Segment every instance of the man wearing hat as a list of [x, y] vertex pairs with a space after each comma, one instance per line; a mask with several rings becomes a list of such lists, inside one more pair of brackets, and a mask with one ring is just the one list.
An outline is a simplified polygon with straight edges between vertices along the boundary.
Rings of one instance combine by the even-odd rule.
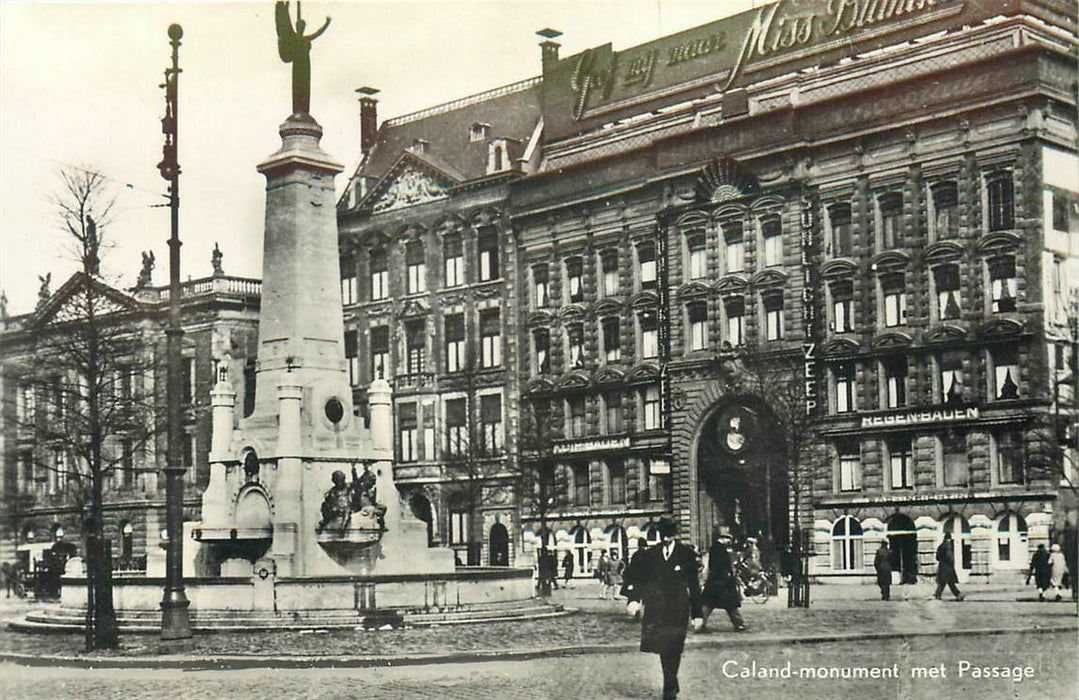
[[690, 617], [696, 630], [702, 626], [702, 605], [696, 556], [691, 548], [676, 541], [677, 525], [673, 519], [665, 517], [658, 522], [661, 543], [640, 553], [634, 563], [634, 583], [631, 602], [638, 601], [644, 605], [640, 648], [642, 652], [659, 654], [663, 673], [663, 699], [668, 700], [676, 697], [679, 691], [678, 672]]

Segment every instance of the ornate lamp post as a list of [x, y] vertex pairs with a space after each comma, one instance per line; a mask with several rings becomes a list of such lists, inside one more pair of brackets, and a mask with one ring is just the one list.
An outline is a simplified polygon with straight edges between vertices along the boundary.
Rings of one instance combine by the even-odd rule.
[[183, 33], [180, 24], [171, 24], [168, 30], [172, 52], [172, 65], [165, 70], [166, 113], [161, 123], [165, 139], [162, 162], [157, 165], [162, 177], [169, 182], [169, 202], [171, 223], [169, 272], [170, 276], [166, 358], [167, 363], [167, 465], [164, 470], [166, 477], [166, 528], [168, 540], [166, 554], [166, 581], [161, 605], [162, 611], [161, 638], [167, 640], [185, 639], [191, 637], [188, 606], [182, 575], [183, 519], [183, 485], [181, 406], [182, 386], [181, 363], [181, 342], [183, 333], [180, 322], [180, 242], [178, 233], [179, 223], [179, 165], [177, 159], [178, 135], [178, 78], [181, 71], [178, 64], [178, 51]]

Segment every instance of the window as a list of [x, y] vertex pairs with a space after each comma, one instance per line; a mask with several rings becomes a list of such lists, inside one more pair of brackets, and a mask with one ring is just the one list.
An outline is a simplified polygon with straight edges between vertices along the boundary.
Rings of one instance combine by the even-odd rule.
[[832, 257], [841, 257], [853, 255], [853, 238], [852, 211], [849, 203], [837, 203], [830, 206], [827, 210], [830, 233], [831, 253]]
[[467, 511], [454, 509], [450, 513], [450, 544], [464, 544], [468, 543], [468, 533], [469, 517]]
[[662, 426], [660, 392], [660, 388], [658, 384], [654, 384], [646, 387], [641, 391], [643, 414], [643, 430], [659, 430]]
[[570, 369], [582, 369], [584, 366], [583, 347], [584, 343], [583, 330], [583, 326], [578, 323], [574, 323], [567, 326], [568, 365]]
[[1019, 383], [1019, 353], [1017, 347], [1011, 346], [993, 349], [991, 355], [994, 373], [993, 396], [998, 400], [1020, 399]]
[[135, 477], [133, 442], [129, 439], [123, 439], [120, 443], [120, 449], [121, 453], [120, 458], [121, 473], [120, 478], [122, 488], [129, 488], [134, 485]]
[[943, 321], [960, 319], [961, 314], [960, 289], [960, 274], [958, 265], [944, 265], [934, 269], [933, 273], [936, 290], [938, 318]]
[[882, 362], [884, 381], [884, 408], [898, 408], [906, 405], [906, 392], [908, 365], [906, 356], [885, 358]]
[[767, 295], [763, 299], [763, 305], [765, 313], [765, 339], [769, 341], [781, 340], [783, 337], [783, 298], [781, 293], [772, 293]]
[[480, 312], [481, 366], [486, 368], [501, 366], [501, 337], [500, 314], [498, 309], [488, 309]]
[[411, 241], [406, 246], [407, 294], [413, 294], [426, 291], [426, 270], [424, 245], [419, 241]]
[[371, 328], [370, 342], [371, 346], [371, 374], [374, 379], [386, 379], [389, 375], [389, 328], [385, 326]]
[[1017, 283], [1015, 258], [1011, 256], [1001, 256], [988, 261], [992, 307], [994, 313], [1012, 312], [1016, 311]]
[[689, 349], [692, 351], [705, 350], [708, 346], [708, 321], [707, 306], [705, 302], [696, 302], [688, 305], [687, 310], [687, 315], [689, 326]]
[[639, 270], [639, 276], [641, 289], [646, 290], [655, 289], [657, 284], [657, 277], [656, 256], [654, 244], [645, 241], [637, 246]]
[[838, 519], [832, 529], [832, 569], [839, 571], [853, 571], [860, 570], [864, 567], [863, 558], [863, 530], [859, 521], [851, 516], [847, 515]]
[[848, 280], [840, 280], [832, 283], [829, 288], [832, 304], [832, 320], [834, 333], [846, 333], [854, 330], [853, 289], [853, 283]]
[[498, 244], [496, 230], [492, 227], [488, 226], [480, 229], [478, 237], [479, 267], [479, 281], [486, 281], [496, 279], [500, 276], [499, 267]]
[[358, 348], [358, 334], [356, 330], [346, 330], [344, 336], [344, 350], [348, 368], [349, 380], [350, 386], [357, 386], [360, 382], [360, 368]]
[[843, 492], [860, 491], [862, 487], [860, 455], [858, 444], [843, 444], [838, 447], [839, 490]]
[[1028, 525], [1023, 517], [1009, 511], [1001, 515], [996, 525], [997, 561], [1001, 563], [1014, 563], [1020, 566], [1025, 565], [1028, 561]]
[[953, 351], [943, 353], [940, 358], [940, 397], [943, 403], [949, 404], [962, 403], [964, 396], [963, 371], [964, 357], [961, 352]]
[[[666, 477], [669, 473], [669, 467], [663, 460], [644, 458], [642, 462], [642, 468], [644, 472], [644, 478], [647, 484], [647, 500], [651, 502], [666, 501], [669, 481]], [[656, 532], [653, 540], [650, 532], [649, 542], [658, 541], [658, 532]]]
[[464, 315], [460, 313], [445, 316], [444, 323], [446, 354], [446, 372], [457, 372], [465, 369], [465, 341], [466, 337]]
[[890, 273], [881, 276], [880, 282], [884, 304], [884, 327], [895, 327], [906, 324], [907, 302], [905, 284], [905, 276], [901, 273]]
[[1069, 198], [1065, 195], [1059, 192], [1050, 192], [1052, 204], [1052, 227], [1054, 231], [1069, 232]]
[[619, 268], [617, 251], [609, 249], [604, 251], [600, 254], [600, 258], [602, 271], [602, 287], [604, 296], [609, 296], [617, 294], [619, 289]]
[[727, 334], [726, 341], [732, 346], [741, 346], [744, 342], [745, 316], [745, 303], [743, 297], [733, 297], [726, 300], [724, 307], [726, 318], [726, 326]]
[[657, 320], [654, 312], [641, 312], [638, 317], [638, 321], [641, 337], [641, 355], [642, 359], [648, 359], [658, 357], [658, 347]]
[[576, 463], [572, 465], [572, 470], [574, 493], [574, 504], [580, 506], [586, 506], [590, 505], [590, 482], [589, 467], [587, 463]]
[[688, 257], [688, 279], [693, 280], [706, 278], [707, 274], [707, 256], [705, 235], [702, 233], [697, 233], [687, 237], [686, 241]]
[[254, 358], [249, 358], [245, 364], [243, 372], [243, 413], [244, 417], [248, 417], [254, 412], [257, 380], [256, 363]]
[[469, 442], [467, 423], [467, 404], [465, 398], [446, 399], [445, 408], [447, 439], [447, 455], [451, 457], [460, 457], [467, 453]]
[[610, 317], [602, 319], [601, 328], [603, 339], [604, 357], [606, 362], [617, 362], [620, 358], [620, 322], [618, 317]]
[[342, 305], [348, 305], [356, 303], [358, 291], [355, 263], [354, 259], [348, 255], [340, 259], [341, 286]]
[[[181, 402], [185, 405], [190, 405], [194, 402], [196, 377], [195, 368], [195, 358], [191, 357], [183, 357], [182, 361], [181, 374], [182, 372]], [[63, 415], [62, 406], [62, 394], [57, 392], [57, 404], [61, 408], [57, 411], [57, 415]]]
[[586, 420], [586, 404], [584, 396], [574, 396], [566, 399], [566, 436], [569, 438], [580, 438], [585, 436]]
[[936, 241], [958, 237], [959, 228], [958, 192], [956, 183], [950, 181], [936, 184], [931, 188], [931, 202], [932, 210], [931, 223]]
[[185, 469], [184, 476], [184, 482], [187, 484], [193, 484], [197, 483], [197, 472], [195, 459], [197, 452], [197, 439], [195, 434], [191, 433], [185, 433], [182, 440], [181, 451], [182, 449], [182, 465]]
[[584, 298], [583, 281], [583, 262], [581, 257], [570, 257], [565, 262], [567, 291], [567, 297], [570, 303], [576, 303], [583, 302]]
[[1007, 230], [1014, 228], [1014, 188], [1012, 174], [1006, 171], [1000, 171], [986, 175], [986, 201], [988, 209], [986, 218], [989, 231]]
[[500, 452], [503, 444], [502, 427], [502, 414], [501, 395], [485, 395], [480, 397], [481, 431], [483, 443], [482, 448], [484, 454], [494, 455]]
[[763, 242], [765, 266], [776, 266], [783, 264], [783, 251], [782, 228], [779, 216], [773, 215], [761, 219], [761, 227]]
[[622, 393], [616, 389], [603, 393], [603, 406], [604, 432], [607, 434], [614, 434], [622, 432], [623, 428], [622, 413]]
[[969, 474], [968, 453], [965, 433], [959, 432], [951, 432], [943, 434], [940, 439], [943, 465], [943, 486], [969, 486]]
[[445, 276], [445, 287], [451, 287], [458, 286], [464, 283], [463, 250], [463, 241], [461, 233], [448, 233], [443, 239], [444, 272]]
[[886, 250], [900, 247], [903, 243], [902, 220], [902, 210], [903, 202], [901, 193], [886, 193], [877, 198], [879, 218], [879, 238], [882, 250]]
[[626, 470], [624, 460], [613, 458], [608, 460], [606, 464], [608, 480], [607, 481], [607, 498], [606, 500], [608, 504], [622, 504], [626, 503]]
[[835, 367], [834, 372], [835, 394], [835, 407], [836, 413], [843, 413], [856, 411], [856, 393], [855, 389], [856, 373], [855, 365], [851, 363], [843, 363]]
[[911, 442], [910, 438], [899, 438], [887, 441], [887, 447], [890, 470], [889, 484], [891, 489], [912, 489], [914, 484], [913, 465]]
[[537, 309], [546, 307], [550, 304], [549, 291], [549, 273], [547, 264], [537, 264], [532, 267], [533, 293], [534, 304]]
[[371, 300], [381, 300], [389, 297], [388, 262], [386, 252], [380, 248], [372, 251], [370, 255]]
[[419, 459], [417, 441], [418, 423], [417, 404], [413, 403], [399, 404], [399, 424], [401, 461], [414, 461]]
[[724, 241], [724, 254], [727, 273], [739, 272], [744, 270], [744, 240], [742, 223], [738, 221], [725, 221], [721, 225]]
[[1015, 430], [1007, 430], [994, 435], [996, 462], [999, 483], [1006, 484], [1018, 484], [1023, 482], [1023, 466], [1024, 454], [1022, 432]]
[[532, 333], [533, 341], [533, 346], [534, 368], [535, 373], [542, 375], [550, 373], [550, 339], [549, 330], [545, 328], [534, 329]]
[[406, 322], [406, 355], [407, 375], [417, 375], [425, 371], [426, 337], [426, 325], [423, 320]]

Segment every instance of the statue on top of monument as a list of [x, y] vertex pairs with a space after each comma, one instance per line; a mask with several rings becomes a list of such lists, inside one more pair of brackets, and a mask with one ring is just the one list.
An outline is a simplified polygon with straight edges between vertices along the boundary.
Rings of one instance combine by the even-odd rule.
[[287, 1], [277, 1], [275, 8], [275, 14], [279, 53], [282, 62], [293, 64], [292, 77], [292, 111], [294, 115], [309, 115], [310, 103], [310, 88], [311, 78], [310, 55], [312, 42], [324, 32], [331, 21], [328, 16], [321, 28], [309, 35], [304, 35], [306, 24], [302, 18], [301, 3], [297, 1], [297, 18], [294, 30], [292, 23]]
[[152, 274], [155, 264], [155, 257], [153, 251], [144, 251], [141, 253], [142, 259], [142, 266], [136, 284], [136, 288], [144, 288], [152, 285]]
[[211, 259], [213, 274], [215, 277], [224, 275], [222, 262], [223, 258], [223, 254], [221, 251], [217, 242], [216, 241], [211, 255]]
[[380, 532], [385, 530], [384, 517], [387, 508], [376, 503], [375, 477], [365, 464], [363, 475], [357, 474], [356, 468], [352, 467], [352, 482], [348, 483], [344, 472], [336, 469], [332, 474], [333, 486], [326, 493], [321, 508], [321, 517], [316, 532], [321, 533], [328, 529], [344, 534], [348, 531], [353, 513], [358, 513], [362, 516], [357, 524], [360, 528]]
[[51, 272], [47, 272], [44, 276], [39, 275], [40, 286], [38, 293], [38, 301], [37, 308], [40, 308], [48, 302], [51, 296], [50, 286], [51, 282]]

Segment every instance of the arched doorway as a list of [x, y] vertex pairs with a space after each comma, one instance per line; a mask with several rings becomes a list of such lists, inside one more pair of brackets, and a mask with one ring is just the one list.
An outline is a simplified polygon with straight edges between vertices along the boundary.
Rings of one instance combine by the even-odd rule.
[[573, 539], [572, 547], [575, 571], [575, 575], [591, 575], [592, 554], [590, 548], [591, 539], [587, 530], [581, 525], [577, 525], [571, 532]]
[[490, 528], [489, 539], [489, 565], [494, 566], [509, 566], [509, 539], [508, 532], [505, 526], [500, 523], [496, 523]]
[[433, 528], [434, 518], [433, 508], [430, 499], [422, 491], [416, 491], [409, 497], [408, 502], [410, 511], [414, 517], [425, 523], [426, 527], [428, 546], [433, 546], [434, 534]]
[[756, 538], [763, 555], [773, 561], [774, 552], [786, 549], [790, 537], [789, 488], [783, 432], [773, 413], [758, 401], [748, 398], [721, 403], [704, 422], [697, 441], [695, 457], [698, 477], [697, 516], [698, 532], [702, 540], [698, 545], [707, 547], [707, 540], [716, 528], [739, 541], [748, 537]]
[[967, 581], [973, 564], [973, 555], [971, 539], [971, 528], [968, 520], [964, 516], [953, 514], [943, 520], [937, 545], [942, 542], [944, 533], [951, 533], [952, 537], [953, 555], [957, 577], [961, 583]]
[[895, 513], [887, 520], [889, 547], [891, 551], [891, 571], [900, 573], [900, 584], [917, 584], [918, 564], [918, 548], [917, 533], [914, 522], [906, 515]]

